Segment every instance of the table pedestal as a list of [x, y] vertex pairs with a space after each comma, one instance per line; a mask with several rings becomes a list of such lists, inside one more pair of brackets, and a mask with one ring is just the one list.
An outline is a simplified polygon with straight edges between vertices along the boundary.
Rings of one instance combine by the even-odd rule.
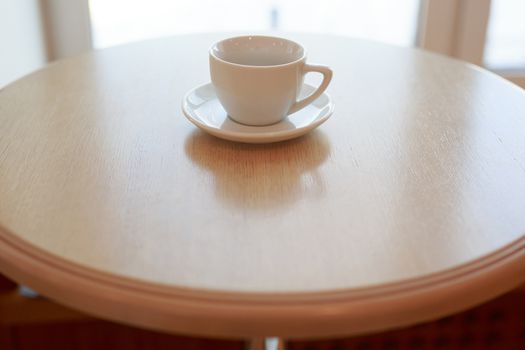
[[282, 338], [274, 337], [267, 337], [265, 338], [254, 338], [248, 341], [246, 348], [248, 350], [285, 350], [284, 340]]

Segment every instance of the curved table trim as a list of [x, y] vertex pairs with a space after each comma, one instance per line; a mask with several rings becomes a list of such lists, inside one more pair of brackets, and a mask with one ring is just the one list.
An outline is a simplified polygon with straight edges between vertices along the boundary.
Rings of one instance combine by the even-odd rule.
[[490, 254], [455, 268], [413, 279], [363, 288], [301, 293], [253, 293], [203, 290], [156, 284], [110, 274], [72, 263], [28, 244], [0, 226], [0, 263], [4, 273], [22, 283], [27, 284], [60, 303], [90, 314], [137, 326], [170, 332], [219, 337], [238, 337], [241, 333], [248, 337], [272, 335], [290, 338], [337, 336], [367, 333], [409, 325], [442, 317], [471, 307], [495, 297], [525, 282], [525, 236]]

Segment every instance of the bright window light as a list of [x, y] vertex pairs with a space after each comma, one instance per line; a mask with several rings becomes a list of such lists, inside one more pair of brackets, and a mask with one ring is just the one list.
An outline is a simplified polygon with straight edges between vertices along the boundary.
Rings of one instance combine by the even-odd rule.
[[491, 5], [491, 11], [487, 34], [487, 41], [485, 49], [485, 65], [491, 69], [508, 70], [525, 70], [525, 0], [492, 0]]
[[329, 33], [371, 39], [406, 46], [414, 46], [420, 0], [326, 0], [320, 1], [292, 0], [124, 0], [89, 0], [94, 44], [96, 49], [144, 39], [171, 35], [200, 32], [231, 31], [263, 31], [272, 30]]

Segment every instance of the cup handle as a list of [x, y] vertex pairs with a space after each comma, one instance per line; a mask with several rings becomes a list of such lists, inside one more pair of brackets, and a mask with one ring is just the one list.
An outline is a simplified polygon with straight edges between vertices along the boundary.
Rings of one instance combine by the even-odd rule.
[[289, 115], [298, 111], [305, 107], [319, 97], [326, 89], [330, 82], [332, 78], [333, 72], [329, 67], [321, 65], [313, 65], [305, 64], [303, 68], [303, 74], [306, 74], [310, 72], [318, 72], [323, 75], [323, 79], [320, 85], [313, 93], [301, 100], [297, 101], [293, 104], [288, 112], [288, 116]]

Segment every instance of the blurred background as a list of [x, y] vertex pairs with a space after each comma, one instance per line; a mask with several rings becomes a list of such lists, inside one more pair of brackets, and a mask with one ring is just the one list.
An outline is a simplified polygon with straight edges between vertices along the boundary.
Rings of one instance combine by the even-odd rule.
[[328, 33], [368, 39], [404, 46], [416, 46], [465, 60], [485, 67], [525, 87], [525, 0], [325, 0], [321, 1], [299, 0], [39, 0], [0, 0], [0, 87], [54, 60], [94, 49], [99, 49], [145, 39], [195, 32], [228, 31], [292, 31]]

